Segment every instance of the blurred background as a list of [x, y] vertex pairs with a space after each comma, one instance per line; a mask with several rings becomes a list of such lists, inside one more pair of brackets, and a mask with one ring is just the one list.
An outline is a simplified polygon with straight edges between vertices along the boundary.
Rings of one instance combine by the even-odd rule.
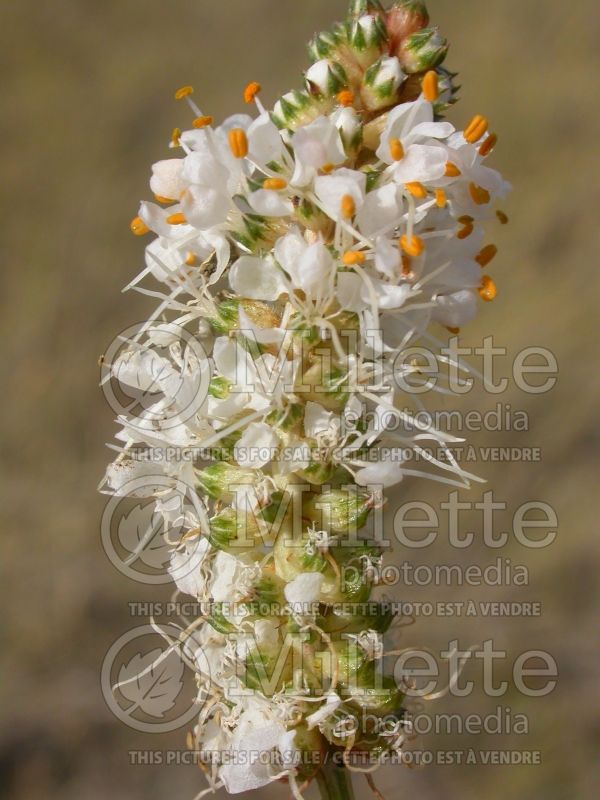
[[[166, 156], [170, 129], [188, 123], [187, 110], [171, 100], [175, 87], [192, 82], [204, 109], [217, 119], [242, 108], [241, 93], [248, 80], [260, 80], [267, 105], [298, 84], [309, 36], [345, 15], [345, 0], [102, 0], [0, 0], [1, 150], [0, 303], [3, 353], [0, 594], [0, 798], [189, 800], [204, 786], [195, 767], [130, 764], [130, 751], [184, 748], [185, 729], [158, 736], [132, 730], [113, 717], [100, 694], [100, 666], [108, 648], [134, 624], [127, 603], [168, 598], [168, 588], [136, 584], [113, 569], [101, 547], [99, 526], [106, 499], [95, 492], [111, 453], [104, 446], [114, 435], [113, 415], [98, 387], [98, 359], [118, 331], [147, 317], [154, 301], [119, 291], [142, 264], [142, 245], [127, 228], [147, 190], [150, 163]], [[484, 4], [470, 0], [429, 0], [431, 17], [452, 43], [448, 66], [460, 72], [461, 100], [449, 118], [461, 127], [475, 112], [489, 116], [501, 142], [492, 161], [516, 187], [507, 207], [512, 224], [494, 232], [501, 253], [490, 268], [500, 288], [497, 302], [485, 307], [464, 338], [473, 345], [491, 332], [512, 356], [531, 344], [551, 349], [560, 363], [559, 385], [550, 393], [537, 396], [520, 391], [514, 383], [498, 398], [473, 391], [456, 406], [462, 410], [495, 408], [498, 401], [529, 414], [528, 431], [483, 432], [469, 437], [473, 445], [541, 448], [539, 463], [472, 463], [509, 507], [498, 529], [508, 530], [513, 509], [530, 500], [550, 502], [560, 518], [559, 536], [551, 548], [527, 550], [511, 536], [505, 548], [491, 551], [481, 540], [481, 513], [465, 516], [465, 529], [476, 532], [475, 544], [463, 552], [448, 547], [444, 530], [426, 551], [395, 550], [395, 559], [428, 564], [490, 564], [500, 557], [529, 568], [529, 585], [522, 587], [398, 586], [393, 596], [406, 601], [509, 600], [541, 602], [542, 616], [530, 618], [422, 618], [404, 632], [402, 643], [439, 649], [455, 638], [463, 648], [489, 637], [509, 656], [498, 663], [495, 678], [509, 680], [514, 659], [526, 649], [548, 650], [559, 662], [560, 684], [549, 697], [528, 700], [511, 687], [504, 698], [486, 697], [481, 687], [481, 667], [466, 670], [479, 686], [470, 697], [439, 700], [435, 712], [491, 714], [500, 706], [529, 717], [529, 734], [424, 737], [422, 748], [540, 751], [540, 766], [438, 765], [414, 772], [396, 766], [377, 775], [378, 786], [388, 798], [564, 800], [596, 798], [600, 787], [597, 756], [600, 739], [596, 605], [598, 598], [597, 514], [599, 373], [594, 361], [600, 281], [598, 224], [600, 116], [594, 87], [599, 70], [600, 8], [595, 0], [506, 0]], [[403, 485], [395, 501], [418, 499], [440, 504], [448, 492], [413, 480]], [[357, 778], [357, 798], [370, 797], [366, 784]], [[261, 797], [283, 797], [284, 788], [261, 791]], [[509, 375], [510, 358], [499, 361]]]

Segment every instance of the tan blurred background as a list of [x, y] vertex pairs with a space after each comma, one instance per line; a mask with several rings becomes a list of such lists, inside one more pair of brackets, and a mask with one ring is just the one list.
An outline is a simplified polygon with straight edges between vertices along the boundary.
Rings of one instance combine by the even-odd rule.
[[[129, 766], [128, 751], [182, 746], [183, 731], [159, 737], [133, 732], [110, 715], [99, 692], [100, 663], [111, 643], [132, 625], [127, 602], [167, 597], [167, 591], [131, 583], [110, 565], [100, 546], [99, 521], [105, 500], [95, 490], [110, 454], [103, 445], [114, 435], [113, 416], [98, 388], [97, 358], [120, 329], [147, 316], [153, 301], [119, 291], [141, 265], [142, 245], [128, 233], [128, 223], [146, 189], [150, 163], [165, 156], [169, 130], [188, 121], [185, 109], [171, 101], [174, 87], [193, 82], [204, 108], [218, 119], [241, 108], [240, 94], [249, 79], [262, 81], [266, 103], [298, 83], [308, 37], [344, 14], [345, 0], [101, 0], [0, 0], [1, 260], [2, 400], [2, 501], [0, 650], [0, 798], [189, 800], [203, 786], [194, 767]], [[513, 658], [527, 648], [549, 650], [560, 663], [560, 687], [546, 699], [527, 700], [514, 691], [497, 701], [478, 689], [470, 698], [441, 700], [435, 710], [488, 714], [499, 704], [530, 716], [530, 734], [425, 740], [424, 747], [541, 750], [541, 767], [434, 766], [422, 771], [387, 770], [376, 779], [387, 798], [568, 800], [598, 797], [600, 731], [596, 605], [598, 598], [597, 496], [599, 374], [593, 357], [598, 330], [600, 166], [598, 96], [600, 8], [595, 0], [429, 1], [431, 16], [453, 43], [448, 65], [461, 73], [461, 102], [449, 119], [463, 125], [475, 112], [489, 115], [502, 140], [493, 161], [516, 186], [507, 208], [512, 222], [495, 237], [502, 250], [492, 269], [501, 292], [466, 335], [475, 344], [489, 331], [514, 354], [529, 344], [552, 348], [560, 362], [560, 383], [551, 394], [535, 397], [512, 387], [500, 400], [530, 414], [530, 431], [472, 435], [475, 444], [541, 447], [542, 463], [479, 464], [494, 492], [515, 507], [534, 498], [552, 503], [560, 518], [559, 540], [545, 551], [528, 551], [513, 541], [498, 553], [478, 544], [463, 552], [450, 550], [443, 535], [423, 554], [397, 551], [397, 557], [432, 563], [491, 563], [499, 555], [530, 567], [530, 585], [524, 588], [398, 587], [393, 592], [403, 600], [516, 599], [543, 603], [540, 619], [424, 619], [405, 633], [404, 643], [438, 647], [457, 637], [464, 646], [488, 637], [511, 654], [496, 676], [507, 678]], [[398, 497], [443, 501], [443, 489], [407, 481]], [[471, 393], [460, 408], [494, 407], [498, 399]], [[357, 798], [370, 796], [363, 781], [357, 781]], [[285, 796], [283, 787], [260, 796]]]

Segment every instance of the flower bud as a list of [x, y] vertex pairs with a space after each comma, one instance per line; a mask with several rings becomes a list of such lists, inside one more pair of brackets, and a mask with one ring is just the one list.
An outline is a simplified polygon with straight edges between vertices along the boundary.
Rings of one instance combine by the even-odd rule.
[[210, 498], [229, 503], [235, 499], [236, 493], [236, 487], [256, 485], [256, 470], [242, 468], [228, 463], [221, 462], [212, 465], [197, 473], [199, 486]]
[[211, 545], [217, 549], [232, 553], [246, 552], [255, 546], [255, 540], [259, 532], [259, 528], [255, 518], [232, 508], [227, 508], [211, 519], [209, 524], [210, 528], [209, 541]]
[[233, 330], [237, 328], [239, 323], [239, 299], [230, 299], [220, 303], [217, 307], [217, 316], [209, 320], [209, 323], [214, 332], [221, 335], [227, 335]]
[[313, 63], [327, 57], [340, 45], [340, 30], [319, 33], [309, 44], [309, 57]]
[[225, 618], [222, 608], [224, 604], [220, 603], [212, 604], [211, 613], [206, 617], [206, 621], [219, 633], [225, 635], [231, 634], [237, 632], [236, 626]]
[[[305, 502], [303, 508], [303, 516], [315, 523], [318, 528], [341, 534], [348, 534], [359, 530], [364, 527], [373, 504], [372, 498], [370, 494], [356, 490], [335, 489], [324, 493], [311, 495]], [[347, 551], [350, 548], [343, 548]]]
[[321, 616], [317, 618], [317, 624], [327, 633], [340, 635], [344, 634], [359, 633], [365, 630], [373, 630], [382, 634], [388, 631], [395, 617], [394, 611], [389, 603], [378, 603], [370, 602], [364, 605], [357, 603], [355, 613], [348, 603], [331, 607]]
[[310, 401], [318, 403], [330, 411], [341, 411], [346, 405], [350, 396], [346, 373], [339, 369], [328, 364], [326, 359], [318, 359], [316, 363], [305, 372], [299, 379], [299, 384], [296, 388], [296, 393], [305, 402]]
[[293, 744], [295, 755], [293, 765], [297, 771], [297, 780], [303, 782], [312, 778], [320, 768], [325, 761], [326, 752], [325, 741], [322, 735], [317, 729], [309, 730], [306, 724], [301, 724], [294, 729], [295, 734]]
[[362, 132], [363, 128], [362, 123], [355, 109], [351, 107], [345, 107], [337, 110], [331, 117], [332, 121], [339, 131], [346, 152], [349, 156], [357, 153], [362, 143]]
[[212, 378], [208, 389], [209, 393], [213, 398], [221, 400], [226, 399], [230, 395], [231, 383], [227, 378], [217, 376], [217, 377]]
[[380, 56], [387, 42], [387, 32], [384, 24], [380, 16], [365, 15], [355, 20], [348, 28], [347, 44], [357, 62], [362, 69], [366, 69], [374, 63]]
[[377, 13], [381, 13], [385, 10], [379, 0], [351, 0], [349, 8], [348, 15], [353, 18], [357, 18], [367, 14]]
[[271, 118], [277, 127], [281, 129], [285, 129], [294, 130], [309, 123], [318, 117], [322, 110], [322, 108], [308, 92], [294, 90], [284, 95], [275, 105], [271, 114]]
[[353, 706], [358, 706], [361, 710], [381, 717], [401, 711], [404, 694], [398, 687], [393, 676], [381, 674], [382, 662], [368, 661], [357, 673], [348, 686], [341, 690], [341, 696]]
[[390, 45], [390, 53], [395, 55], [400, 44], [409, 36], [427, 26], [429, 22], [429, 16], [425, 3], [420, 0], [397, 0], [393, 7], [387, 12], [386, 23]]
[[399, 90], [406, 78], [405, 74], [402, 69], [398, 58], [385, 56], [381, 58], [366, 71], [363, 82], [363, 88], [361, 94], [366, 107], [371, 111], [377, 110], [391, 106], [395, 103]]
[[403, 41], [398, 50], [397, 54], [404, 71], [410, 74], [423, 72], [437, 67], [446, 57], [448, 50], [448, 43], [441, 35], [438, 28], [428, 28], [413, 34]]
[[347, 77], [343, 68], [335, 62], [327, 59], [321, 59], [312, 65], [305, 74], [308, 90], [310, 94], [319, 94], [326, 98], [334, 98], [347, 84]]

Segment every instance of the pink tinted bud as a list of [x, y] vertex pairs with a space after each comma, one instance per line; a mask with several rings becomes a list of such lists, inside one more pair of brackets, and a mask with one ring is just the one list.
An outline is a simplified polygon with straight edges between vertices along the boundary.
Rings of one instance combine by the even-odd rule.
[[387, 13], [386, 24], [389, 38], [390, 54], [395, 55], [397, 50], [404, 39], [413, 33], [427, 26], [429, 19], [429, 15], [425, 3], [420, 0], [402, 0], [394, 5]]

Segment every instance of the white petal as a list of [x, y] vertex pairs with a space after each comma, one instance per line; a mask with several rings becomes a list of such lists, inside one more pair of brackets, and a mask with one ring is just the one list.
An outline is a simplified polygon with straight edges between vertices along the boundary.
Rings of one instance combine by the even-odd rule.
[[234, 448], [234, 456], [240, 466], [258, 469], [264, 466], [274, 459], [279, 443], [279, 438], [271, 426], [265, 423], [251, 423], [246, 429]]
[[319, 600], [323, 583], [325, 579], [321, 573], [303, 573], [286, 585], [284, 592], [286, 599], [295, 614], [308, 614], [312, 613], [313, 607]]
[[325, 697], [326, 703], [315, 712], [309, 715], [306, 719], [309, 731], [327, 720], [336, 709], [341, 705], [342, 701], [340, 697], [334, 692]]
[[398, 183], [421, 182], [435, 181], [445, 175], [447, 160], [447, 153], [443, 147], [420, 145], [411, 145], [402, 160], [398, 162], [394, 170], [394, 178]]
[[248, 201], [252, 209], [259, 215], [275, 217], [287, 216], [293, 213], [293, 204], [287, 197], [274, 190], [260, 189], [248, 195]]
[[232, 265], [230, 272], [230, 286], [236, 294], [251, 299], [273, 301], [288, 291], [280, 270], [270, 262], [253, 256], [243, 256]]
[[184, 159], [183, 166], [182, 177], [187, 183], [208, 186], [219, 186], [228, 179], [228, 170], [215, 158], [211, 152], [204, 151], [202, 152], [193, 152]]
[[150, 187], [153, 193], [163, 198], [178, 200], [186, 185], [182, 176], [182, 172], [184, 160], [178, 158], [163, 160], [155, 163], [152, 168], [152, 177], [150, 181]]
[[[333, 412], [328, 411], [318, 403], [308, 401], [305, 408], [304, 423], [304, 431], [307, 438], [316, 438], [319, 433], [328, 432], [332, 427], [332, 423], [334, 416]], [[339, 425], [339, 416], [337, 418]]]
[[363, 292], [364, 284], [360, 277], [354, 273], [348, 272], [343, 272], [337, 275], [337, 299], [343, 309], [357, 313], [359, 313], [367, 307], [368, 303], [363, 296]]
[[294, 285], [304, 291], [310, 297], [315, 298], [321, 295], [326, 291], [334, 264], [333, 259], [328, 249], [320, 241], [307, 248], [301, 256], [292, 275]]
[[316, 177], [314, 182], [315, 192], [326, 212], [331, 218], [337, 220], [341, 219], [341, 208], [342, 198], [347, 195], [352, 197], [357, 211], [362, 207], [365, 201], [366, 187], [366, 175], [360, 172], [343, 168], [330, 175]]
[[363, 486], [381, 487], [386, 488], [393, 486], [401, 481], [403, 476], [401, 462], [391, 460], [374, 463], [360, 470], [356, 474], [356, 483]]
[[463, 290], [450, 295], [438, 297], [436, 306], [431, 317], [441, 324], [452, 328], [461, 327], [474, 319], [477, 313], [477, 299], [474, 293], [468, 290]]
[[188, 541], [183, 548], [173, 551], [168, 571], [181, 592], [196, 597], [201, 595], [205, 586], [205, 579], [202, 574], [201, 567], [211, 546], [205, 537], [200, 537], [192, 541]]
[[378, 271], [390, 278], [397, 278], [401, 262], [401, 255], [397, 244], [384, 237], [380, 237], [376, 240], [375, 253], [375, 266]]
[[379, 231], [390, 230], [399, 223], [403, 213], [403, 200], [397, 185], [391, 183], [367, 193], [363, 207], [358, 211], [356, 222], [359, 229], [365, 236], [372, 236]]
[[224, 223], [231, 206], [231, 199], [224, 191], [207, 186], [193, 185], [187, 189], [182, 199], [181, 205], [188, 222], [193, 226], [203, 231]]
[[272, 121], [269, 114], [266, 112], [252, 122], [247, 132], [249, 145], [249, 151], [250, 157], [260, 165], [265, 165], [272, 161], [279, 161], [282, 155], [283, 145], [280, 132]]

